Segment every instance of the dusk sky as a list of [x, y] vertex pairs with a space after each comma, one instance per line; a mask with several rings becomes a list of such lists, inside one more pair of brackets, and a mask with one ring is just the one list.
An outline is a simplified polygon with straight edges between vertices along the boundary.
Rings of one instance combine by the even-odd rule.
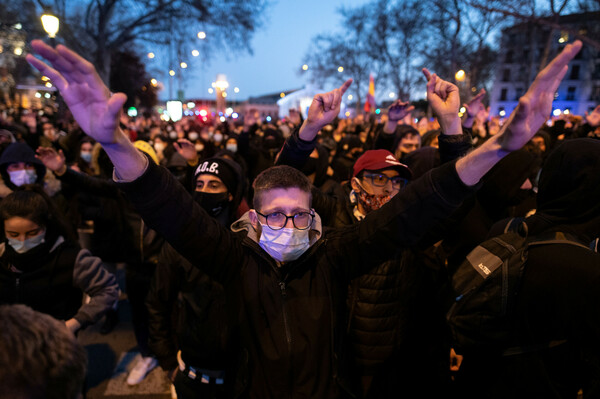
[[[242, 54], [228, 57], [223, 54], [213, 54], [213, 59], [209, 65], [203, 65], [197, 58], [186, 72], [183, 86], [186, 98], [212, 98], [207, 90], [218, 74], [225, 74], [231, 88], [238, 87], [241, 91], [235, 95], [232, 90], [227, 91], [233, 100], [243, 100], [253, 96], [300, 88], [307, 84], [307, 79], [297, 73], [301, 68], [304, 55], [308, 49], [311, 38], [321, 33], [339, 31], [340, 17], [336, 11], [343, 6], [351, 7], [366, 3], [368, 0], [307, 0], [303, 1], [283, 0], [273, 0], [271, 6], [265, 10], [265, 24], [255, 34], [251, 42], [254, 51], [253, 55]], [[159, 95], [165, 101], [169, 96], [168, 83]], [[176, 93], [177, 83], [172, 92]]]

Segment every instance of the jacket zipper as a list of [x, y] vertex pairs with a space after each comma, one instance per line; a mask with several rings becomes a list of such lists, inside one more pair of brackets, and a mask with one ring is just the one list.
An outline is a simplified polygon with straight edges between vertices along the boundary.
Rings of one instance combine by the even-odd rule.
[[282, 311], [283, 315], [286, 338], [288, 346], [288, 349], [291, 355], [292, 346], [291, 348], [292, 340], [289, 326], [287, 313], [285, 304], [286, 296], [287, 296], [286, 291], [286, 283], [283, 281], [279, 281], [279, 285], [283, 300], [282, 303]]

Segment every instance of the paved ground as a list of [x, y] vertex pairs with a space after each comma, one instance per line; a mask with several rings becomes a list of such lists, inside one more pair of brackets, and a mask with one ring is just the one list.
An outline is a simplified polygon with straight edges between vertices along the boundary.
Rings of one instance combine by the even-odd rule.
[[[129, 370], [135, 365], [139, 354], [136, 350], [136, 343], [132, 328], [129, 304], [125, 294], [122, 294], [118, 310], [120, 321], [112, 332], [107, 335], [102, 335], [99, 331], [103, 320], [79, 333], [78, 339], [85, 346], [88, 356], [87, 399], [105, 398], [124, 399], [130, 398], [167, 399], [171, 398], [170, 384], [159, 367], [153, 370], [138, 386], [129, 387], [125, 381]], [[117, 273], [120, 285], [123, 290], [124, 271], [120, 267]]]

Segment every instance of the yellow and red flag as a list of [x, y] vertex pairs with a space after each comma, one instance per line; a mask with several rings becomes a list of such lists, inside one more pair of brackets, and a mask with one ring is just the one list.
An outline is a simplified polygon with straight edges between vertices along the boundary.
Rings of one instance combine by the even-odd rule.
[[374, 78], [372, 74], [370, 74], [369, 83], [369, 90], [367, 94], [365, 103], [364, 108], [365, 113], [369, 113], [376, 108], [375, 101], [375, 95]]

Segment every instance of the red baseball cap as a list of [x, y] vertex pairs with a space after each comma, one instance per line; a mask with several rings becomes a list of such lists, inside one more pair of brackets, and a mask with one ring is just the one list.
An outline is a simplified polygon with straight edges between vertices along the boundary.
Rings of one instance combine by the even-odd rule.
[[412, 173], [406, 165], [398, 161], [391, 152], [383, 149], [377, 150], [368, 150], [356, 161], [353, 167], [353, 177], [356, 177], [362, 170], [375, 171], [390, 169], [397, 170], [400, 176], [409, 179], [412, 177]]

